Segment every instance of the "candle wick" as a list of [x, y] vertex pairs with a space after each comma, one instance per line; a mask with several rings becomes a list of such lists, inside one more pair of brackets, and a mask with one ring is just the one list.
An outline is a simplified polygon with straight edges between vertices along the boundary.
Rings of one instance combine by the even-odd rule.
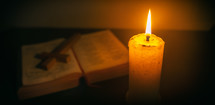
[[146, 41], [149, 41], [150, 36], [148, 34], [146, 37]]

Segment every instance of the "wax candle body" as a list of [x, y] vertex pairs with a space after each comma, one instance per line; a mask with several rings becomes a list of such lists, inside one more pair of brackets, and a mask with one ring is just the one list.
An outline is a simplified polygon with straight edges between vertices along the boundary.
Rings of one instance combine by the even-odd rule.
[[146, 103], [156, 103], [158, 102], [159, 94], [160, 81], [162, 65], [164, 46], [164, 41], [160, 38], [152, 34], [150, 34], [150, 38], [148, 42], [146, 39], [146, 34], [142, 33], [144, 34], [139, 34], [132, 37], [129, 42], [129, 90], [127, 96], [128, 101], [130, 102], [134, 102], [139, 103], [137, 102]]

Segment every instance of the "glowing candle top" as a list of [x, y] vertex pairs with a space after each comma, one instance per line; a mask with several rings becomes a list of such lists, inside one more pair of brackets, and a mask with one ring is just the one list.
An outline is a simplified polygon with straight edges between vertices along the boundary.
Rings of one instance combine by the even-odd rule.
[[147, 21], [146, 29], [145, 33], [142, 33], [134, 36], [130, 39], [129, 43], [137, 43], [134, 45], [147, 46], [159, 46], [164, 44], [164, 41], [159, 37], [158, 37], [155, 35], [151, 33], [151, 10], [149, 9]]

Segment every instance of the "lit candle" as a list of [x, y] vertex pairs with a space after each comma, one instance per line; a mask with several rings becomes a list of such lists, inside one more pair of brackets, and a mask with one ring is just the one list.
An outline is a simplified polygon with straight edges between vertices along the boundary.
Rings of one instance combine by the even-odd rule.
[[164, 41], [160, 38], [153, 34], [151, 34], [151, 13], [149, 9], [146, 30], [146, 31], [147, 32], [136, 35], [131, 38], [130, 38], [128, 46], [129, 46], [129, 90], [127, 96], [127, 98], [128, 102], [135, 103], [143, 103], [154, 104], [158, 103], [159, 99], [159, 94], [160, 80], [162, 65], [164, 46]]

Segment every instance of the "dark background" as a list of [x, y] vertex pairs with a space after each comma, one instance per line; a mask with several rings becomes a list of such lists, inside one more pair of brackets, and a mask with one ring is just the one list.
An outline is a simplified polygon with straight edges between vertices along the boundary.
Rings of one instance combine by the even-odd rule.
[[31, 104], [66, 104], [81, 103], [106, 104], [113, 104], [118, 103], [125, 104], [124, 95], [128, 88], [128, 76], [102, 82], [97, 84], [101, 87], [99, 88], [87, 87], [82, 79], [79, 87], [48, 95], [24, 101], [19, 101], [16, 94], [17, 90], [20, 85], [19, 75], [21, 68], [21, 46], [24, 45], [48, 41], [54, 39], [62, 37], [67, 37], [77, 32], [84, 33], [93, 32], [104, 29], [109, 29], [127, 46], [128, 41], [131, 36], [145, 31], [145, 22], [149, 7], [152, 11], [152, 33], [162, 38], [165, 42], [165, 48], [163, 65], [161, 83], [161, 104], [213, 104], [215, 91], [214, 78], [215, 71], [214, 62], [214, 49], [215, 29], [214, 22], [215, 24], [214, 2], [213, 0], [199, 1], [190, 0], [174, 1], [166, 0], [161, 2], [156, 0], [149, 1], [145, 0], [141, 1], [137, 0], [133, 1], [123, 1], [119, 0], [115, 1], [100, 1], [94, 0], [90, 2], [88, 1], [51, 1], [47, 0], [43, 1], [37, 1], [10, 0], [1, 2], [1, 15], [0, 34], [3, 38], [1, 57], [3, 62], [1, 66], [1, 99], [0, 103]]
[[215, 22], [214, 10], [215, 10], [214, 4], [214, 0], [149, 0], [86, 0], [27, 0], [1, 0], [0, 8], [1, 14], [1, 29], [7, 29], [12, 27], [33, 28], [37, 27], [54, 28], [109, 28], [132, 29], [145, 29], [147, 16], [149, 8], [151, 9], [152, 19], [152, 31], [157, 30], [197, 30], [209, 30]]

